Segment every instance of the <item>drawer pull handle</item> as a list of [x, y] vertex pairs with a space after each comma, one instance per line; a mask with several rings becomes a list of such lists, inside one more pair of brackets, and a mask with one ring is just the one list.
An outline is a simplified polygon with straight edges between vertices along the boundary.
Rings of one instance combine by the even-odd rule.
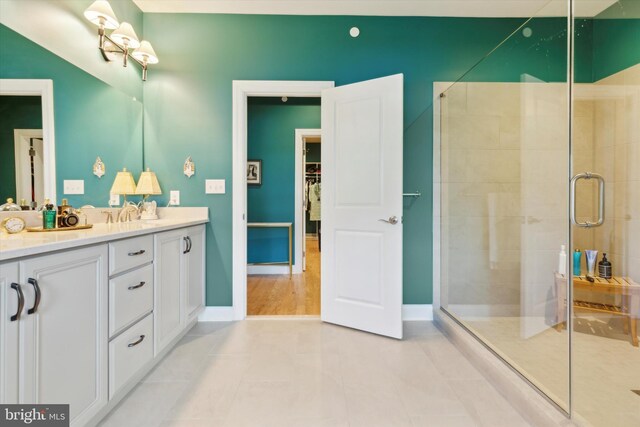
[[28, 283], [32, 284], [34, 288], [35, 292], [35, 299], [34, 304], [32, 308], [28, 310], [28, 314], [31, 314], [36, 313], [40, 303], [41, 297], [41, 292], [37, 280], [32, 278], [28, 278]]
[[129, 347], [133, 347], [139, 344], [144, 340], [145, 336], [146, 335], [140, 335], [139, 339], [132, 343], [130, 343], [126, 346]]
[[143, 248], [142, 250], [141, 250], [134, 252], [130, 252], [129, 251], [128, 256], [135, 256], [143, 254], [146, 252]]
[[11, 288], [15, 290], [17, 294], [18, 301], [18, 305], [17, 310], [15, 315], [11, 316], [10, 320], [13, 321], [19, 320], [20, 316], [21, 313], [24, 307], [24, 295], [20, 287], [21, 286], [16, 283], [12, 283]]
[[138, 285], [133, 285], [128, 287], [128, 290], [134, 290], [139, 288], [145, 285], [146, 283], [145, 281], [141, 281]]

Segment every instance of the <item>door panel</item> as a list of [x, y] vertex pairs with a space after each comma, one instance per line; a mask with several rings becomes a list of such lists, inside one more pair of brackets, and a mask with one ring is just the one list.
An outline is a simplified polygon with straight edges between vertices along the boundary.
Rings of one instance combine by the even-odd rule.
[[204, 299], [205, 267], [205, 226], [197, 226], [199, 227], [190, 228], [187, 235], [190, 240], [189, 252], [185, 255], [185, 264], [187, 283], [186, 288], [187, 294], [186, 298], [187, 306], [186, 310], [187, 322], [193, 320], [203, 308], [205, 303]]
[[8, 404], [13, 404], [18, 403], [18, 333], [20, 321], [18, 317], [12, 319], [17, 313], [19, 317], [24, 311], [25, 315], [27, 311], [23, 309], [21, 313], [18, 313], [18, 292], [22, 292], [21, 287], [18, 288], [18, 263], [14, 262], [0, 265], [0, 402]]
[[82, 425], [99, 411], [107, 403], [107, 344], [108, 338], [107, 311], [108, 298], [107, 273], [107, 245], [101, 245], [84, 249], [33, 258], [20, 262], [20, 283], [25, 283], [25, 308], [35, 308], [35, 286], [29, 283], [29, 279], [36, 279], [42, 297], [34, 313], [25, 315], [21, 327], [20, 402], [41, 404], [56, 403], [69, 403], [71, 425]]
[[323, 169], [322, 222], [322, 320], [396, 338], [402, 338], [401, 308], [402, 304], [402, 229], [403, 93], [403, 75], [396, 75], [322, 91], [322, 149]]

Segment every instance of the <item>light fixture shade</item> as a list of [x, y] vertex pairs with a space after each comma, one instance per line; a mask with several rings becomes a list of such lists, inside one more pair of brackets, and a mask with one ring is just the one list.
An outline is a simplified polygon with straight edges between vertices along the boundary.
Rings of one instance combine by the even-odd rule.
[[139, 179], [136, 189], [136, 194], [141, 195], [158, 195], [163, 194], [159, 184], [156, 174], [148, 169], [142, 173]]
[[143, 40], [138, 48], [131, 53], [132, 57], [142, 62], [145, 62], [149, 64], [157, 64], [159, 61], [157, 56], [153, 48], [149, 42], [145, 40]]
[[114, 29], [118, 28], [119, 24], [118, 20], [109, 3], [105, 0], [98, 0], [93, 3], [85, 10], [84, 15], [88, 20], [98, 26], [102, 23], [106, 29]]
[[125, 45], [129, 48], [134, 49], [138, 48], [140, 44], [139, 40], [131, 24], [123, 21], [120, 25], [110, 36], [111, 39], [120, 45], [124, 46]]
[[117, 173], [113, 184], [110, 191], [111, 194], [127, 195], [131, 195], [136, 194], [136, 184], [134, 179], [130, 171], [125, 168]]

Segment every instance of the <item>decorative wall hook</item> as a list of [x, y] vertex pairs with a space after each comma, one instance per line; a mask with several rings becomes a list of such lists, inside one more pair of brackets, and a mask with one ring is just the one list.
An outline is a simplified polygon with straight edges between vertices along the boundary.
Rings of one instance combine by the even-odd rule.
[[105, 176], [106, 169], [105, 165], [102, 161], [99, 155], [96, 159], [95, 163], [93, 165], [93, 174], [99, 178], [101, 178], [104, 174]]
[[185, 175], [189, 178], [195, 174], [195, 165], [193, 161], [191, 156], [190, 156], [185, 160], [183, 168], [184, 175]]

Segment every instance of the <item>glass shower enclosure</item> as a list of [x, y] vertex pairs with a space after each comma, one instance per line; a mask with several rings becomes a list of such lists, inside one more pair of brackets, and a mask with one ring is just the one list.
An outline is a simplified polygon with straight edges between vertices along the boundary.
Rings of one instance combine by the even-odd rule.
[[568, 415], [589, 425], [610, 427], [640, 425], [640, 353], [636, 329], [640, 314], [640, 1], [551, 0], [456, 82], [435, 83], [434, 92], [441, 94], [434, 106], [434, 214], [437, 226], [434, 252], [441, 310], [468, 330]]

